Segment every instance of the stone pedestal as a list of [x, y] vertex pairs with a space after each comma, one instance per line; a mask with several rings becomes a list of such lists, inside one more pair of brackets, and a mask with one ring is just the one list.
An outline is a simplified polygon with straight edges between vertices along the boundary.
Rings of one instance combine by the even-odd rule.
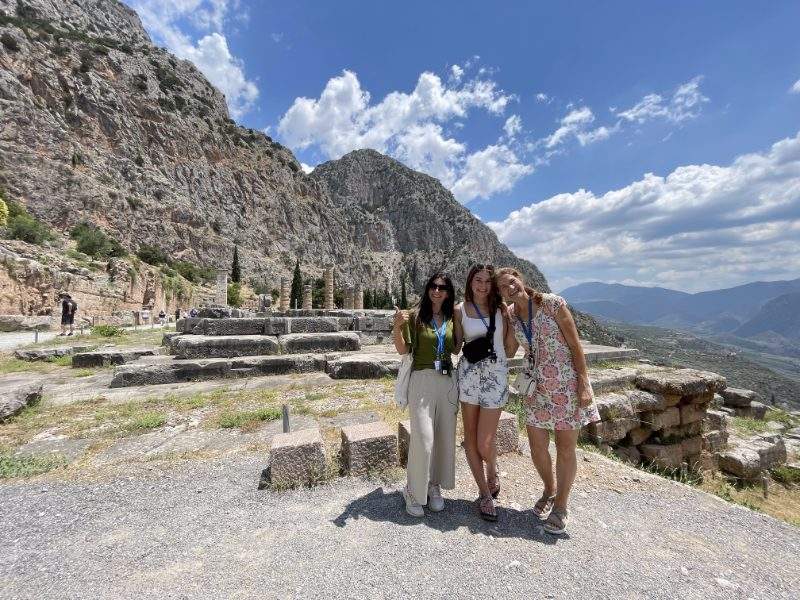
[[354, 309], [354, 291], [353, 287], [349, 286], [345, 289], [344, 302], [344, 309], [350, 310]]
[[309, 283], [303, 286], [303, 302], [302, 306], [303, 310], [312, 310], [312, 287]]
[[272, 439], [269, 460], [270, 483], [274, 488], [283, 489], [303, 485], [310, 485], [321, 481], [325, 474], [326, 460], [323, 441], [319, 429], [315, 428], [277, 435]]
[[279, 309], [283, 312], [287, 311], [290, 307], [290, 290], [287, 278], [281, 276], [280, 283], [280, 300]]
[[385, 422], [380, 421], [371, 423], [349, 426], [342, 428], [342, 460], [345, 472], [352, 476], [364, 475], [381, 471], [398, 464], [398, 451], [397, 436]]
[[334, 285], [333, 268], [326, 268], [324, 272], [324, 309], [329, 310], [334, 309]]
[[363, 288], [361, 284], [356, 284], [354, 290], [354, 310], [363, 310], [364, 306], [363, 305]]
[[222, 306], [227, 306], [227, 298], [228, 276], [227, 271], [218, 270], [216, 276], [215, 301], [215, 305]]

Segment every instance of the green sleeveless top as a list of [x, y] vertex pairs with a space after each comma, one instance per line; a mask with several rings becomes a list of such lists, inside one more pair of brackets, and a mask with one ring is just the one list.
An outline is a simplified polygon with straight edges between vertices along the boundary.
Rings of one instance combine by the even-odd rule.
[[[430, 323], [422, 324], [415, 332], [412, 326], [416, 315], [412, 314], [408, 323], [403, 327], [403, 340], [412, 346], [413, 358], [413, 365], [412, 370], [434, 369], [434, 362], [436, 358], [437, 343], [438, 343], [436, 334]], [[445, 337], [445, 356], [449, 361], [454, 348], [453, 318], [447, 321]]]

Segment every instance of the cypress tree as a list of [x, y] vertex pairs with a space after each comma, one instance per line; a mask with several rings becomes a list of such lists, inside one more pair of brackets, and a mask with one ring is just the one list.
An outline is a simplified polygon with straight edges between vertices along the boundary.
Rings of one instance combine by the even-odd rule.
[[290, 295], [290, 308], [301, 308], [303, 299], [302, 294], [303, 283], [299, 265], [299, 258], [294, 269]]
[[241, 283], [241, 271], [239, 263], [238, 246], [235, 246], [232, 263], [231, 270], [231, 281], [234, 283]]
[[407, 309], [408, 305], [406, 285], [406, 279], [404, 274], [401, 278], [401, 283], [400, 302], [399, 307], [402, 309]]

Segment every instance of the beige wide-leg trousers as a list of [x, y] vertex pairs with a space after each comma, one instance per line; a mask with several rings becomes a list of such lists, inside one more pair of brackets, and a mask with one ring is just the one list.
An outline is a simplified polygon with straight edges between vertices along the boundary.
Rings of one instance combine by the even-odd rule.
[[453, 489], [455, 485], [455, 443], [458, 406], [458, 389], [455, 377], [448, 375], [442, 375], [431, 369], [412, 372], [410, 379], [408, 401], [410, 416], [410, 440], [407, 467], [408, 487], [415, 501], [423, 505], [427, 503], [428, 483], [432, 482], [446, 489]]

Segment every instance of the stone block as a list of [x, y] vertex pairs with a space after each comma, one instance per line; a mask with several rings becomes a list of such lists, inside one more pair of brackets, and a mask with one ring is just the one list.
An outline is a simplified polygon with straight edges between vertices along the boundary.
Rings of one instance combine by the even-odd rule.
[[720, 412], [722, 412], [729, 416], [736, 416], [736, 410], [730, 407], [723, 406], [716, 409]]
[[226, 358], [246, 356], [258, 356], [279, 354], [280, 348], [279, 343], [275, 337], [263, 335], [218, 336], [191, 335], [193, 336], [182, 336], [175, 341], [173, 345], [176, 358], [181, 359], [212, 358]]
[[27, 349], [18, 349], [14, 351], [14, 357], [23, 360], [33, 362], [40, 361], [44, 361], [71, 355], [78, 352], [84, 352], [89, 350], [91, 346], [64, 346], [60, 347]]
[[266, 319], [256, 318], [227, 318], [223, 319], [203, 319], [195, 328], [195, 332], [210, 336], [249, 335], [265, 335], [265, 329]]
[[199, 326], [203, 319], [195, 317], [189, 317], [180, 319], [176, 323], [176, 331], [182, 333], [191, 334], [196, 333], [195, 328]]
[[637, 447], [633, 446], [619, 446], [613, 449], [613, 453], [622, 460], [630, 464], [637, 465], [641, 463], [641, 453]]
[[706, 392], [704, 393], [685, 396], [683, 398], [684, 403], [699, 404], [709, 405], [713, 400], [716, 394], [713, 392]]
[[291, 354], [297, 353], [316, 352], [357, 351], [361, 347], [359, 334], [352, 332], [338, 332], [336, 333], [309, 333], [289, 334], [279, 337], [280, 346], [283, 352]]
[[370, 355], [358, 355], [356, 356], [345, 356], [334, 359], [327, 362], [326, 371], [333, 379], [374, 379], [397, 374], [399, 370], [400, 358]]
[[34, 404], [41, 399], [43, 385], [40, 383], [28, 383], [6, 388], [0, 389], [0, 422], [4, 421], [20, 412], [26, 407]]
[[703, 449], [711, 453], [715, 453], [721, 451], [726, 447], [728, 439], [728, 435], [727, 431], [721, 430], [714, 430], [706, 432], [702, 435], [703, 443]]
[[294, 487], [301, 485], [311, 485], [322, 480], [325, 476], [326, 464], [325, 450], [321, 434], [318, 428], [314, 428], [276, 435], [272, 438], [268, 466], [271, 485], [279, 489]]
[[637, 418], [623, 418], [610, 421], [602, 421], [588, 424], [587, 429], [590, 439], [596, 443], [604, 442], [610, 444], [616, 443], [625, 438], [628, 432], [640, 426], [642, 422]]
[[649, 427], [645, 426], [640, 426], [628, 432], [627, 437], [628, 442], [633, 446], [638, 446], [645, 442], [651, 435], [652, 431]]
[[643, 444], [640, 448], [643, 457], [659, 467], [667, 469], [675, 469], [680, 468], [683, 460], [683, 454], [682, 445], [680, 443], [667, 445], [655, 444]]
[[407, 467], [407, 462], [410, 445], [410, 420], [406, 420], [398, 423], [398, 443], [399, 459], [400, 463], [403, 467]]
[[715, 393], [712, 398], [710, 403], [710, 407], [714, 409], [718, 409], [724, 405], [724, 399], [719, 393]]
[[75, 354], [72, 358], [72, 368], [88, 368], [120, 365], [136, 361], [143, 356], [152, 356], [156, 354], [156, 349], [127, 349], [123, 350], [115, 349], [100, 350]]
[[725, 378], [715, 373], [691, 369], [677, 369], [673, 370], [665, 370], [649, 371], [639, 374], [635, 381], [636, 387], [655, 393], [660, 393], [665, 395], [690, 396], [719, 391], [725, 388], [726, 382]]
[[353, 321], [353, 330], [358, 331], [372, 332], [373, 331], [390, 331], [394, 325], [391, 317], [383, 316], [356, 316]]
[[169, 332], [162, 335], [162, 341], [161, 345], [167, 349], [171, 349], [174, 340], [183, 335], [181, 332]]
[[764, 419], [769, 408], [768, 406], [760, 402], [754, 401], [750, 403], [750, 416], [755, 419], [762, 420]]
[[665, 408], [676, 407], [681, 401], [682, 397], [677, 394], [663, 394]]
[[505, 411], [502, 411], [500, 417], [496, 436], [497, 454], [503, 454], [510, 453], [519, 451], [519, 435], [518, 420], [516, 415]]
[[704, 419], [704, 429], [711, 431], [711, 430], [726, 431], [728, 427], [729, 417], [726, 413], [718, 410], [707, 410]]
[[672, 440], [683, 439], [688, 437], [700, 435], [702, 432], [702, 422], [698, 421], [693, 423], [664, 428], [659, 432], [658, 436], [662, 441], [667, 440]]
[[675, 426], [680, 424], [680, 409], [677, 407], [670, 407], [661, 412], [656, 412], [644, 413], [641, 418], [643, 424], [647, 425], [654, 431], [658, 431], [666, 428]]
[[366, 475], [398, 465], [398, 437], [385, 422], [377, 421], [378, 422], [343, 427], [341, 432], [342, 440], [342, 461], [345, 472], [352, 476]]
[[719, 463], [720, 469], [746, 480], [756, 480], [760, 478], [762, 471], [771, 469], [786, 463], [787, 457], [786, 447], [783, 439], [778, 435], [757, 436], [730, 447], [719, 454]]
[[609, 392], [596, 397], [595, 402], [602, 421], [611, 421], [626, 418], [633, 418], [636, 414], [627, 394], [623, 392]]
[[683, 425], [702, 421], [706, 415], [705, 405], [689, 404], [680, 406], [680, 423]]
[[699, 455], [702, 451], [703, 447], [703, 440], [702, 436], [693, 436], [682, 440], [681, 445], [683, 456], [687, 457]]
[[288, 320], [288, 328], [286, 333], [328, 333], [340, 331], [338, 319], [334, 317], [293, 317]]
[[666, 400], [663, 394], [657, 394], [638, 389], [625, 392], [632, 407], [635, 413], [662, 411], [667, 408]]
[[761, 397], [754, 391], [740, 388], [725, 388], [718, 393], [723, 397], [725, 406], [732, 407], [749, 407], [751, 402], [756, 401], [761, 401]]

